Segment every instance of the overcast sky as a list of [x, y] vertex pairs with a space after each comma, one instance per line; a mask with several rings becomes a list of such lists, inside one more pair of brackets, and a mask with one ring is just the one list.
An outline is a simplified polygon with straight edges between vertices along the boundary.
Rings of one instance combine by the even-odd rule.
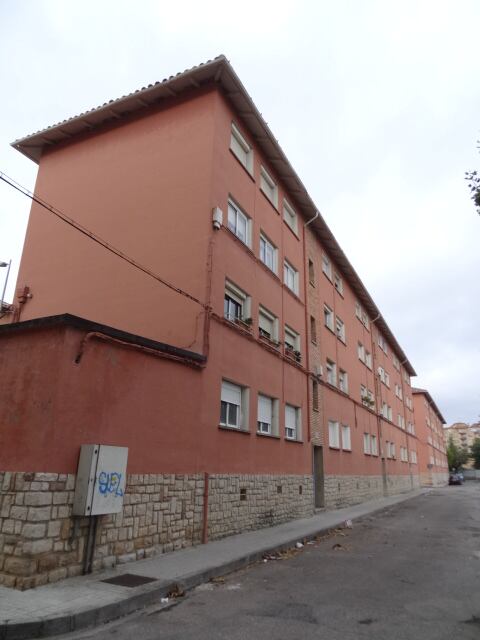
[[[429, 389], [448, 422], [479, 420], [480, 408], [480, 288], [479, 251], [480, 225], [463, 178], [465, 170], [480, 169], [480, 156], [474, 143], [480, 136], [480, 3], [476, 0], [427, 1], [351, 0], [210, 2], [94, 0], [0, 0], [0, 170], [33, 190], [37, 166], [8, 146], [11, 141], [223, 53], [234, 67], [417, 371], [416, 385]], [[0, 260], [13, 260], [6, 300], [11, 302], [29, 213], [29, 201], [0, 182]], [[3, 287], [5, 269], [0, 270], [0, 283]]]

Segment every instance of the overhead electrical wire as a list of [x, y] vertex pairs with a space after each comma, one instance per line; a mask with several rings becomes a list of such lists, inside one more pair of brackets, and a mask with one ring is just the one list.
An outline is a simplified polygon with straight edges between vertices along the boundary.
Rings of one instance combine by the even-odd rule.
[[203, 309], [208, 310], [208, 306], [192, 295], [180, 288], [172, 284], [148, 268], [144, 266], [123, 252], [104, 240], [96, 234], [80, 224], [52, 205], [51, 205], [35, 194], [31, 192], [25, 187], [8, 176], [4, 172], [0, 171], [0, 179], [10, 186], [32, 200], [64, 222], [129, 264], [165, 286], [175, 292], [200, 305]]

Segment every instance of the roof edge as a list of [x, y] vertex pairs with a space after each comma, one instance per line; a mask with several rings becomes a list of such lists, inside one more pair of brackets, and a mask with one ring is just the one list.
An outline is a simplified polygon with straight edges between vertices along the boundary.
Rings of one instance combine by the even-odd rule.
[[0, 325], [0, 338], [3, 334], [18, 333], [25, 331], [62, 326], [72, 327], [78, 329], [90, 332], [97, 332], [130, 344], [149, 348], [153, 350], [189, 360], [198, 364], [204, 364], [207, 359], [204, 355], [151, 339], [77, 316], [68, 313], [52, 316], [47, 316], [9, 324]]
[[442, 424], [447, 424], [445, 419], [441, 413], [439, 409], [428, 390], [420, 388], [412, 387], [412, 394], [417, 395], [424, 394], [427, 398], [434, 410], [440, 420], [441, 420]]

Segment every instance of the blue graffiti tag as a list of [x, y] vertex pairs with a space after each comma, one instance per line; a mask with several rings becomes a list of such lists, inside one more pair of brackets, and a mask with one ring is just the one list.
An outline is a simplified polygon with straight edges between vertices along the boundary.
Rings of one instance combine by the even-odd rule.
[[103, 471], [98, 475], [98, 488], [101, 494], [105, 496], [113, 493], [117, 497], [123, 497], [124, 493], [120, 486], [121, 482], [122, 474], [117, 472], [112, 472], [108, 473]]

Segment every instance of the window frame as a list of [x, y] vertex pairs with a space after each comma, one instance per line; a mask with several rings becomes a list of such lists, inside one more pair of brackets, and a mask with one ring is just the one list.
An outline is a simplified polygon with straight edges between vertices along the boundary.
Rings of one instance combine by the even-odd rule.
[[330, 259], [326, 253], [322, 251], [322, 271], [328, 279], [332, 282], [332, 263]]
[[[251, 249], [251, 219], [235, 201], [229, 196], [227, 210], [227, 229], [241, 242]], [[245, 219], [245, 241], [239, 234], [237, 226], [237, 220], [239, 216], [241, 219]], [[232, 209], [235, 214], [235, 224], [231, 225], [230, 215]]]
[[[299, 274], [298, 272], [289, 261], [285, 257], [284, 262], [284, 283], [286, 287], [296, 295], [299, 296]], [[289, 281], [288, 275], [290, 272], [293, 279], [293, 287], [289, 285], [288, 279]]]
[[262, 164], [260, 167], [260, 189], [262, 192], [276, 209], [278, 208], [278, 185], [267, 170]]
[[[279, 330], [278, 332], [279, 325], [278, 318], [271, 312], [262, 305], [260, 303], [258, 311], [258, 329], [259, 337], [263, 338], [278, 345], [279, 341]], [[261, 326], [261, 316], [263, 316], [266, 320], [272, 324], [272, 332], [270, 336], [264, 334], [268, 333]]]
[[[352, 451], [351, 433], [351, 429], [349, 425], [343, 424], [341, 426], [341, 440], [342, 450], [347, 451]], [[345, 441], [345, 433], [348, 433], [348, 446], [346, 446]]]
[[298, 216], [295, 210], [285, 198], [283, 200], [283, 220], [296, 236], [298, 233]]
[[[326, 379], [329, 384], [333, 386], [337, 387], [337, 367], [336, 363], [328, 358], [326, 360]], [[333, 380], [333, 383], [330, 379], [331, 376]], [[332, 377], [329, 373], [333, 373]]]
[[[340, 450], [340, 426], [338, 421], [332, 420], [328, 420], [328, 442], [329, 448]], [[332, 439], [332, 432], [334, 436]]]
[[[222, 428], [234, 429], [240, 431], [248, 431], [248, 408], [249, 392], [248, 388], [228, 379], [222, 378], [221, 384], [220, 405], [220, 415], [219, 426]], [[230, 406], [238, 407], [238, 423], [236, 424], [229, 421]], [[230, 402], [225, 398], [230, 394], [239, 394], [240, 404]], [[222, 422], [223, 404], [229, 405], [226, 408], [226, 421]]]
[[[237, 125], [232, 120], [231, 127], [230, 145], [229, 147], [232, 152], [240, 163], [252, 177], [253, 176], [254, 168], [254, 154], [253, 147], [249, 144]], [[237, 151], [233, 142], [234, 139], [245, 155], [245, 162], [241, 155]]]
[[[260, 392], [257, 395], [257, 434], [263, 435], [278, 436], [278, 405], [279, 403], [278, 399]], [[261, 410], [260, 406], [262, 400], [268, 400], [270, 403], [269, 418], [270, 422], [265, 422], [264, 420], [260, 420], [261, 414]], [[268, 425], [267, 430], [265, 430], [259, 425]]]
[[331, 331], [335, 334], [335, 318], [333, 310], [325, 303], [324, 304], [324, 325]]
[[[278, 249], [263, 231], [260, 231], [259, 246], [259, 258], [262, 263], [273, 273], [277, 276], [278, 270]], [[267, 259], [267, 250], [271, 250], [272, 260], [272, 266], [269, 265]], [[262, 241], [264, 245], [264, 255], [262, 258]]]
[[[285, 403], [285, 410], [284, 414], [285, 418], [285, 439], [291, 441], [301, 441], [301, 408], [289, 403]], [[295, 413], [295, 428], [287, 424], [287, 408], [293, 409]], [[294, 430], [294, 437], [288, 435], [288, 430]]]
[[[224, 312], [223, 317], [230, 322], [236, 324], [240, 322], [249, 327], [247, 320], [251, 318], [251, 299], [249, 295], [234, 283], [226, 277], [224, 288]], [[225, 314], [225, 304], [227, 296], [235, 304], [240, 306], [241, 316], [230, 317], [230, 314]]]

